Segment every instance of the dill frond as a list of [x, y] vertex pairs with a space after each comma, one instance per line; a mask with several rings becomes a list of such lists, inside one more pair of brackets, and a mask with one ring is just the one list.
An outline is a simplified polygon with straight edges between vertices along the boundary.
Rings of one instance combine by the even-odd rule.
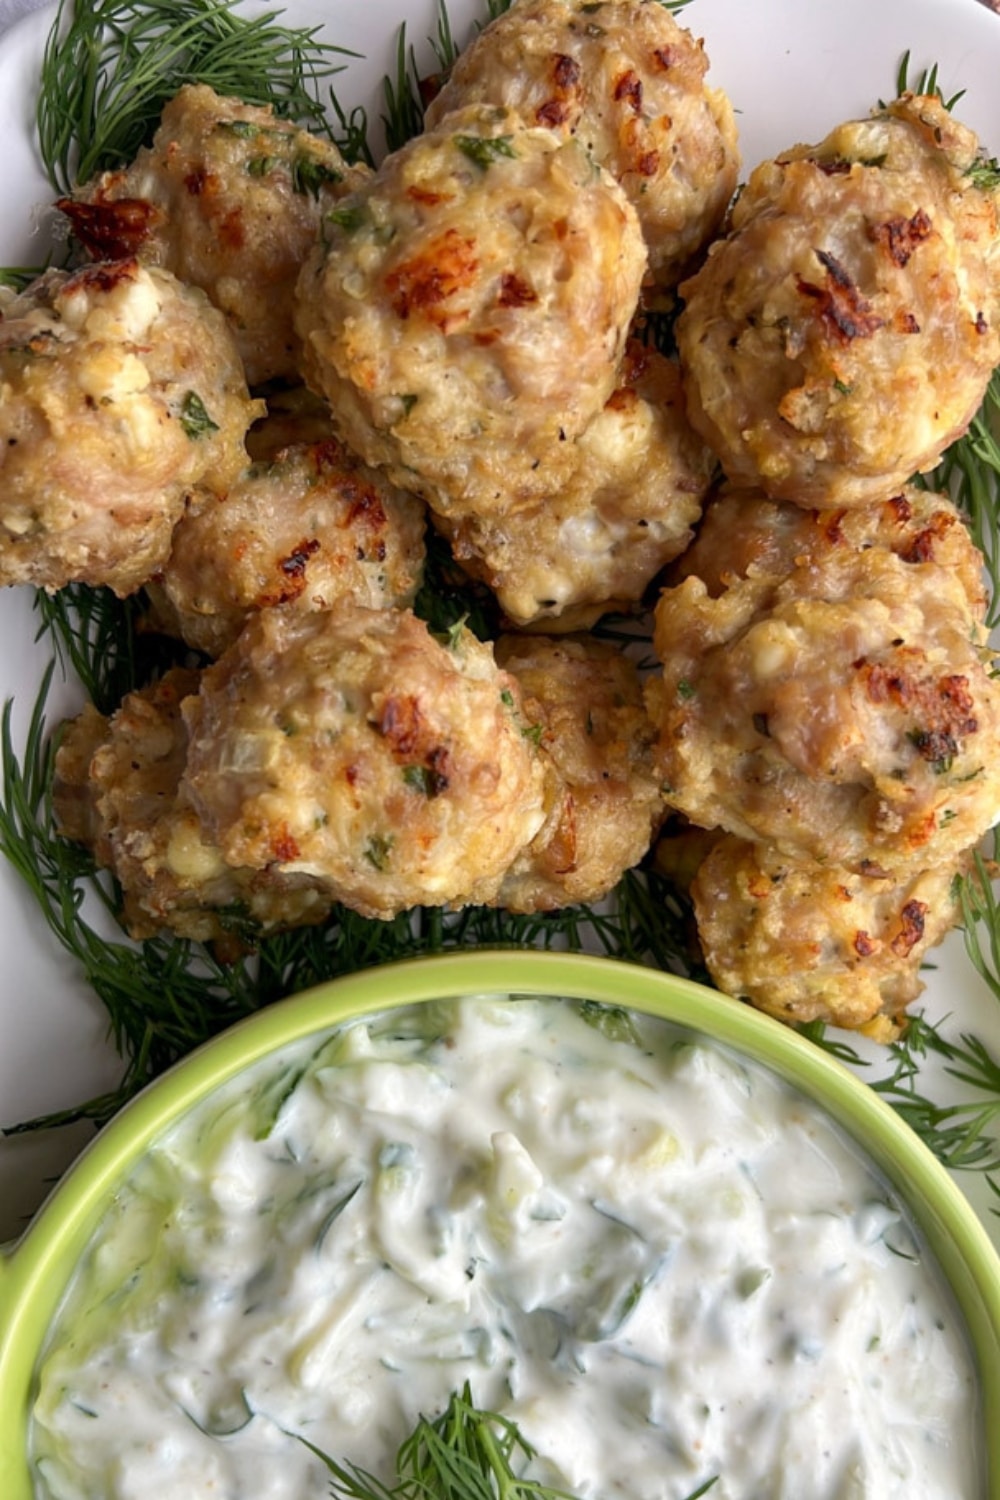
[[185, 83], [200, 82], [254, 105], [271, 105], [278, 114], [329, 134], [320, 89], [327, 79], [345, 66], [337, 59], [354, 55], [319, 39], [320, 27], [296, 28], [279, 24], [280, 11], [248, 16], [237, 11], [237, 0], [61, 0], [44, 48], [36, 120], [41, 160], [55, 190], [65, 193], [102, 170], [126, 165], [153, 136], [164, 104]]
[[50, 637], [63, 672], [78, 679], [93, 703], [102, 713], [109, 714], [117, 708], [125, 695], [192, 655], [180, 643], [144, 630], [142, 622], [143, 601], [139, 595], [120, 600], [107, 588], [94, 589], [82, 584], [68, 584], [53, 595], [39, 589], [35, 596], [35, 608], [41, 622], [36, 638]]
[[906, 93], [924, 96], [936, 96], [947, 111], [951, 112], [967, 91], [963, 89], [946, 98], [939, 84], [937, 63], [923, 69], [914, 78], [910, 79], [911, 53], [908, 48], [901, 57], [896, 77], [896, 94], [898, 98]]
[[973, 539], [983, 556], [988, 578], [989, 604], [986, 623], [991, 629], [1000, 623], [1000, 440], [1000, 370], [995, 370], [989, 382], [983, 402], [966, 435], [951, 445], [936, 468], [919, 481], [928, 488], [950, 494], [968, 519]]
[[381, 115], [387, 148], [392, 153], [423, 130], [424, 109], [421, 96], [420, 77], [413, 48], [407, 46], [405, 22], [399, 28], [397, 36], [395, 73], [383, 79], [383, 93], [387, 113]]
[[0, 267], [0, 286], [7, 287], [19, 292], [43, 274], [45, 267]]
[[[985, 1173], [992, 1189], [1000, 1194], [1000, 1186], [992, 1175], [1000, 1171], [1000, 1064], [978, 1038], [964, 1033], [957, 1042], [947, 1039], [941, 1027], [919, 1013], [910, 1016], [905, 1032], [886, 1051], [890, 1069], [880, 1077], [867, 1079], [871, 1088], [890, 1104], [945, 1167], [953, 1171], [970, 1170]], [[872, 1067], [840, 1034], [832, 1036], [824, 1022], [815, 1021], [798, 1026], [799, 1033], [855, 1071]], [[972, 1097], [949, 1103], [931, 1097], [921, 1089], [919, 1081], [925, 1062], [932, 1055], [943, 1061], [945, 1073], [972, 1093]]]
[[[331, 1477], [329, 1494], [336, 1500], [573, 1500], [572, 1494], [517, 1475], [536, 1454], [512, 1419], [476, 1407], [468, 1381], [460, 1392], [453, 1392], [444, 1411], [432, 1420], [422, 1416], [396, 1453], [396, 1482], [387, 1484], [355, 1463], [338, 1461], [299, 1434], [294, 1434], [326, 1467]], [[715, 1475], [686, 1498], [700, 1500], [718, 1481]]]
[[[989, 1174], [1000, 1171], [1000, 1140], [993, 1131], [1000, 1122], [1000, 1064], [978, 1038], [965, 1034], [956, 1042], [949, 1041], [937, 1027], [920, 1014], [911, 1017], [903, 1038], [889, 1047], [894, 1067], [888, 1076], [873, 1081], [871, 1087], [891, 1104], [944, 1165], [952, 1170], [975, 1170]], [[918, 1085], [923, 1062], [932, 1053], [943, 1060], [945, 1073], [981, 1096], [945, 1105], [923, 1093]]]

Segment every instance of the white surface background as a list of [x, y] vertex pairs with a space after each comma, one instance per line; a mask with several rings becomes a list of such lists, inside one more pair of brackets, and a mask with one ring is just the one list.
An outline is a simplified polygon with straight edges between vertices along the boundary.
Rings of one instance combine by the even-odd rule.
[[[967, 89], [956, 113], [977, 129], [991, 153], [1000, 153], [1000, 21], [974, 0], [696, 0], [681, 21], [706, 39], [713, 82], [727, 89], [738, 112], [745, 171], [761, 159], [801, 140], [819, 139], [838, 121], [866, 112], [878, 98], [892, 95], [899, 58], [910, 48], [913, 75], [937, 62], [944, 93]], [[113, 1084], [120, 1069], [107, 1041], [105, 1014], [42, 924], [36, 908], [9, 868], [0, 862], [0, 1125], [73, 1104]], [[17, 24], [0, 42], [0, 209], [0, 264], [36, 264], [45, 256], [48, 190], [34, 155], [32, 129], [33, 88], [49, 15]], [[436, 30], [435, 0], [280, 0], [288, 18], [297, 24], [324, 24], [330, 40], [364, 55], [337, 84], [343, 103], [367, 102], [379, 116], [381, 78], [393, 67], [396, 23], [405, 18], [422, 62], [433, 65], [430, 50], [420, 44]], [[83, 1128], [0, 1141], [0, 1241], [18, 1233], [54, 1178], [92, 1133]], [[960, 935], [955, 934], [938, 954], [925, 1005], [931, 1017], [952, 1016], [954, 1028], [976, 1032], [1000, 1055], [1000, 1006], [968, 965]], [[0, 699], [14, 696], [21, 732], [50, 652], [36, 641], [27, 591], [7, 590], [0, 597]], [[958, 1176], [1000, 1246], [1000, 1224], [980, 1183], [968, 1174]], [[462, 42], [479, 10], [474, 0], [448, 0], [454, 34]], [[33, 0], [0, 0], [0, 29], [33, 4]], [[77, 695], [64, 686], [52, 698], [53, 714], [73, 711]]]

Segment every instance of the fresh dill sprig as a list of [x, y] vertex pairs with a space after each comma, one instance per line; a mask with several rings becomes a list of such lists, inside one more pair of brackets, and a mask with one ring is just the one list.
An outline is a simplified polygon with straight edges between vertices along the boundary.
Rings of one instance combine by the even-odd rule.
[[[336, 1500], [574, 1500], [570, 1493], [518, 1475], [517, 1469], [526, 1466], [537, 1454], [511, 1419], [475, 1406], [468, 1381], [460, 1392], [453, 1393], [443, 1413], [432, 1419], [420, 1417], [412, 1433], [402, 1443], [396, 1456], [396, 1480], [388, 1485], [357, 1464], [338, 1461], [300, 1435], [295, 1435], [324, 1465], [331, 1475], [330, 1494]], [[717, 1481], [717, 1475], [692, 1492], [688, 1500], [705, 1496]]]
[[438, 61], [442, 75], [446, 75], [457, 60], [460, 50], [453, 37], [447, 0], [438, 0], [437, 36], [431, 39], [431, 44]]
[[363, 163], [374, 169], [375, 159], [370, 143], [367, 109], [358, 104], [348, 111], [342, 105], [332, 85], [328, 90], [330, 106], [337, 124], [331, 131], [332, 138], [346, 161], [351, 164]]
[[949, 493], [968, 519], [973, 539], [983, 556], [988, 578], [989, 603], [986, 624], [991, 629], [1000, 623], [1000, 440], [1000, 369], [990, 379], [983, 402], [966, 435], [951, 445], [938, 466], [920, 481], [932, 489]]
[[[1000, 1194], [1000, 1183], [992, 1176], [1000, 1170], [1000, 1063], [979, 1039], [965, 1033], [955, 1042], [922, 1013], [910, 1015], [904, 1033], [886, 1049], [890, 1068], [883, 1076], [867, 1079], [871, 1088], [896, 1110], [944, 1166], [954, 1171], [969, 1170], [985, 1173], [992, 1189]], [[798, 1027], [800, 1033], [854, 1070], [870, 1070], [872, 1064], [844, 1039], [831, 1035], [823, 1022], [812, 1022]], [[950, 1103], [931, 1098], [918, 1084], [928, 1057], [940, 1059], [944, 1073], [971, 1092], [969, 1097]]]
[[1000, 1000], [1000, 901], [994, 884], [1000, 847], [1000, 828], [994, 828], [992, 836], [993, 858], [988, 862], [982, 853], [977, 854], [973, 874], [962, 879], [957, 890], [961, 906], [966, 950], [972, 964], [995, 996]]
[[896, 75], [896, 92], [898, 97], [906, 93], [923, 96], [936, 96], [947, 111], [951, 112], [964, 95], [966, 90], [960, 90], [946, 98], [940, 86], [938, 75], [938, 66], [936, 62], [928, 68], [923, 68], [915, 78], [910, 79], [911, 52], [908, 48], [902, 55]]
[[391, 153], [422, 132], [423, 127], [424, 109], [421, 95], [420, 76], [413, 47], [407, 47], [405, 22], [398, 29], [394, 75], [387, 75], [383, 81], [383, 93], [387, 112], [382, 116], [387, 148]]
[[[919, 1014], [911, 1017], [903, 1039], [890, 1045], [894, 1067], [890, 1075], [873, 1081], [871, 1086], [895, 1108], [945, 1166], [953, 1170], [975, 1170], [989, 1174], [1000, 1171], [1000, 1140], [992, 1131], [1000, 1122], [1000, 1064], [978, 1038], [965, 1034], [956, 1042], [949, 1041], [936, 1026]], [[940, 1104], [921, 1091], [917, 1083], [925, 1059], [932, 1054], [943, 1060], [945, 1073], [980, 1096], [950, 1104]]]
[[43, 274], [44, 267], [0, 267], [0, 286], [7, 287], [19, 292]]
[[101, 170], [125, 165], [154, 134], [164, 104], [185, 83], [200, 82], [254, 105], [272, 105], [277, 113], [328, 133], [328, 123], [320, 92], [323, 82], [344, 67], [338, 58], [354, 55], [319, 39], [320, 27], [296, 28], [279, 24], [280, 11], [248, 16], [237, 11], [237, 0], [61, 0], [44, 49], [36, 117], [40, 154], [51, 184], [63, 194]]
[[95, 589], [73, 582], [52, 594], [37, 590], [34, 603], [41, 622], [36, 638], [50, 637], [63, 672], [78, 679], [94, 705], [105, 715], [115, 711], [126, 694], [192, 655], [179, 643], [143, 629], [143, 603], [140, 595], [119, 600], [110, 589]]

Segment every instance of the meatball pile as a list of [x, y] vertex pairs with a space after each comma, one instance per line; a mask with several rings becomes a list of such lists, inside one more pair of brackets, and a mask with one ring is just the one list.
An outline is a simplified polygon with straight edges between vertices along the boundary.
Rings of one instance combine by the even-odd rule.
[[[601, 899], [650, 852], [689, 886], [703, 958], [719, 987], [791, 1022], [820, 1018], [888, 1038], [920, 988], [919, 962], [957, 919], [956, 880], [1000, 811], [1000, 697], [986, 635], [982, 560], [951, 500], [913, 482], [969, 424], [1000, 355], [996, 254], [999, 196], [976, 140], [935, 98], [907, 96], [757, 167], [734, 200], [739, 164], [733, 105], [708, 83], [704, 48], [658, 0], [516, 0], [456, 61], [414, 138], [369, 170], [275, 113], [191, 85], [168, 104], [152, 144], [60, 202], [87, 265], [47, 275], [0, 311], [0, 582], [143, 589], [146, 626], [183, 642], [185, 662], [104, 715], [91, 708], [66, 728], [57, 757], [55, 818], [120, 884], [127, 928], [139, 939], [163, 929], [225, 946], [239, 933], [323, 922], [337, 904], [382, 921], [419, 906], [493, 905], [528, 914]], [[420, 617], [430, 523], [460, 577], [491, 597], [498, 639], [484, 643], [462, 625], [436, 635]], [[655, 606], [652, 664], [592, 629], [611, 610], [639, 615]], [[677, 308], [676, 349], [650, 338], [667, 308]]]
[[[22, 574], [55, 589], [73, 581], [143, 592], [147, 628], [175, 636], [197, 655], [104, 715], [90, 708], [66, 730], [59, 753], [54, 810], [63, 833], [87, 845], [121, 885], [127, 927], [138, 938], [162, 928], [220, 944], [249, 920], [264, 930], [324, 920], [335, 902], [384, 920], [419, 905], [500, 904], [525, 913], [603, 897], [647, 851], [664, 814], [640, 672], [620, 648], [582, 633], [611, 609], [637, 610], [657, 573], [691, 542], [716, 461], [688, 421], [679, 367], [641, 338], [645, 292], [671, 287], [721, 223], [738, 171], [732, 107], [705, 83], [704, 50], [653, 0], [517, 6], [471, 50], [477, 58], [531, 33], [539, 60], [556, 53], [566, 113], [483, 95], [459, 67], [420, 135], [373, 170], [348, 166], [333, 147], [264, 109], [187, 86], [167, 105], [154, 138], [130, 165], [83, 184], [59, 204], [89, 265], [74, 275], [108, 286], [127, 276], [190, 301], [198, 334], [175, 353], [172, 325], [147, 319], [133, 334], [186, 384], [165, 399], [201, 466], [179, 445], [163, 451], [148, 540], [124, 532], [113, 485], [92, 498], [117, 542], [84, 566], [53, 561], [55, 521], [32, 533]], [[483, 644], [461, 628], [440, 640], [412, 613], [423, 579], [427, 508], [460, 568], [488, 587], [509, 630], [544, 624], [560, 634]], [[57, 378], [81, 386], [81, 412], [108, 446], [118, 485], [132, 496], [141, 467], [106, 392], [82, 381], [66, 351], [56, 346]], [[44, 474], [74, 466], [78, 436], [54, 423]], [[238, 404], [230, 415], [203, 369], [232, 372]], [[16, 304], [0, 324], [22, 340]]]
[[908, 483], [969, 426], [1000, 354], [995, 247], [1000, 195], [975, 138], [935, 97], [906, 96], [757, 167], [732, 208], [728, 228], [680, 291], [685, 304], [676, 329], [690, 419], [718, 457], [728, 482], [707, 508], [696, 541], [675, 566], [655, 610], [655, 644], [663, 672], [648, 690], [666, 799], [679, 818], [676, 839], [662, 841], [659, 860], [688, 876], [705, 961], [717, 985], [791, 1022], [821, 1019], [889, 1038], [921, 986], [919, 964], [957, 919], [956, 888], [979, 839], [1000, 815], [1000, 701], [986, 632], [982, 558], [949, 498]]
[[786, 1019], [831, 1019], [888, 1034], [886, 1023], [920, 991], [916, 971], [925, 952], [957, 919], [953, 878], [969, 864], [969, 851], [1000, 814], [1000, 686], [991, 672], [980, 558], [960, 516], [947, 498], [910, 486], [880, 505], [853, 511], [810, 511], [737, 490], [713, 500], [698, 536], [656, 608], [655, 643], [664, 670], [648, 693], [659, 728], [658, 761], [670, 804], [698, 827], [722, 833], [693, 880], [692, 895], [706, 962], [720, 988], [747, 996]]
[[338, 432], [367, 461], [422, 496], [462, 565], [496, 592], [510, 625], [563, 631], [586, 627], [611, 607], [635, 608], [662, 567], [684, 548], [701, 508], [716, 460], [688, 422], [678, 365], [651, 350], [639, 355], [633, 334], [649, 303], [670, 290], [718, 229], [736, 182], [738, 159], [732, 106], [706, 82], [703, 47], [655, 0], [519, 0], [475, 39], [428, 110], [425, 131], [396, 153], [331, 212], [300, 278], [295, 316], [307, 381], [328, 398]]

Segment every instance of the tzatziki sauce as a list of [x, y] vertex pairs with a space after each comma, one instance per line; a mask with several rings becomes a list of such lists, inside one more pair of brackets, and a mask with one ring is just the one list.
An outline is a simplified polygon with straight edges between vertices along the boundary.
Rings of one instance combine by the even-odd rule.
[[742, 1056], [667, 1023], [586, 1002], [485, 996], [387, 1011], [308, 1038], [251, 1067], [188, 1112], [143, 1156], [109, 1207], [55, 1319], [40, 1365], [29, 1439], [36, 1494], [46, 1500], [304, 1500], [329, 1494], [329, 1474], [310, 1447], [393, 1481], [395, 1452], [421, 1416], [435, 1417], [467, 1381], [476, 1405], [511, 1417], [535, 1452], [529, 1474], [584, 1500], [683, 1500], [713, 1480], [709, 1500], [981, 1500], [984, 1485], [978, 1381], [958, 1310], [901, 1204], [860, 1152], [818, 1106]]

